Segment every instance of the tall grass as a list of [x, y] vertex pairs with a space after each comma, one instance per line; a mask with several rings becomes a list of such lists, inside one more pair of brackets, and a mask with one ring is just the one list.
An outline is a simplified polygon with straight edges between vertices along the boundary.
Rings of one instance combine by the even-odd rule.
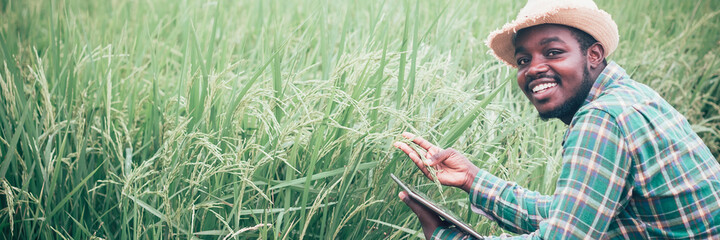
[[[541, 122], [514, 82], [514, 71], [493, 60], [483, 42], [488, 33], [513, 17], [525, 1], [280, 1], [141, 1], [1, 0], [0, 5], [0, 185], [0, 228], [3, 238], [22, 239], [100, 238], [105, 239], [232, 239], [236, 238], [295, 239], [422, 238], [417, 219], [396, 197], [398, 189], [387, 177], [391, 172], [411, 182], [438, 199], [444, 195], [448, 205], [483, 234], [500, 234], [498, 226], [469, 212], [467, 194], [447, 188], [441, 193], [423, 178], [408, 159], [390, 146], [402, 131], [412, 131], [442, 145], [461, 150], [479, 166], [502, 177], [543, 193], [552, 192], [558, 169], [561, 137], [565, 127], [557, 121]], [[621, 45], [613, 57], [638, 80], [655, 88], [688, 119], [716, 156], [720, 156], [720, 3], [713, 1], [597, 0], [600, 7], [613, 14], [621, 30]]]

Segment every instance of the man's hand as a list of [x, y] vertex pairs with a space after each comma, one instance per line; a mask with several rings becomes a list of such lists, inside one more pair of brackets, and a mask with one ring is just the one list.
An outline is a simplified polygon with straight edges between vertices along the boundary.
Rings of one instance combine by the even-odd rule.
[[426, 239], [431, 239], [432, 235], [438, 226], [442, 225], [443, 223], [437, 215], [433, 212], [410, 197], [408, 195], [405, 191], [401, 191], [398, 196], [401, 200], [406, 203], [407, 206], [411, 208], [418, 218], [420, 222]]
[[475, 177], [480, 170], [459, 152], [451, 148], [446, 149], [442, 149], [434, 145], [421, 137], [417, 137], [413, 134], [405, 132], [402, 136], [414, 142], [427, 151], [425, 157], [430, 162], [424, 163], [419, 154], [413, 148], [402, 142], [395, 142], [393, 145], [405, 152], [424, 174], [432, 180], [432, 178], [426, 166], [433, 167], [437, 169], [436, 175], [441, 184], [449, 186], [455, 186], [469, 192]]

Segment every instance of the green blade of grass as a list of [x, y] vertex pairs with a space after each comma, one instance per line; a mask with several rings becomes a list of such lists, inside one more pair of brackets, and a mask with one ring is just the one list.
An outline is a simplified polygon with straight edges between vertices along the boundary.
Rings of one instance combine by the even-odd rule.
[[[129, 198], [134, 202], [152, 214], [157, 217], [162, 221], [167, 223], [172, 226], [183, 234], [188, 235], [188, 233], [185, 229], [181, 228], [174, 223], [175, 222], [168, 221], [168, 218], [161, 212], [151, 206], [145, 202], [133, 196], [127, 195], [123, 195]], [[193, 236], [192, 235], [191, 239], [199, 239]]]
[[[13, 134], [11, 141], [9, 146], [14, 149], [17, 145], [21, 135], [24, 133], [24, 126], [28, 116], [31, 111], [31, 102], [27, 102], [27, 107], [24, 109], [23, 114], [17, 126], [18, 126]], [[17, 150], [13, 151], [7, 151], [1, 166], [0, 167], [0, 179], [5, 179], [5, 175], [8, 169], [11, 162], [14, 161], [15, 156]]]
[[500, 84], [496, 88], [493, 92], [489, 94], [479, 103], [467, 114], [460, 119], [452, 128], [445, 133], [440, 141], [440, 147], [446, 148], [452, 146], [472, 123], [479, 115], [488, 104], [497, 96], [499, 92], [503, 90], [505, 85], [510, 81], [506, 80]]
[[419, 17], [419, 0], [416, 0], [414, 16], [413, 37], [413, 48], [411, 53], [410, 58], [411, 63], [410, 70], [408, 77], [408, 94], [407, 99], [409, 105], [412, 101], [415, 87], [415, 82], [417, 63], [417, 57], [418, 49], [420, 45], [420, 40], [418, 35]]
[[103, 163], [99, 164], [99, 166], [89, 174], [73, 188], [71, 192], [66, 195], [61, 201], [56, 204], [52, 211], [50, 211], [46, 217], [47, 219], [51, 219], [55, 214], [63, 208], [65, 203], [71, 199], [75, 193], [81, 189], [91, 178], [96, 172], [102, 168], [105, 161]]
[[395, 104], [396, 108], [400, 108], [401, 103], [404, 90], [404, 85], [405, 77], [404, 75], [405, 71], [405, 67], [407, 59], [406, 52], [407, 51], [408, 35], [410, 23], [410, 8], [408, 5], [408, 1], [404, 1], [405, 15], [404, 25], [401, 44], [400, 49], [400, 55], [398, 73], [397, 83], [395, 97]]
[[[312, 175], [310, 178], [304, 177], [282, 182], [269, 188], [271, 190], [283, 188], [288, 186], [301, 184], [307, 181], [312, 181], [326, 178], [338, 175], [343, 173], [347, 169], [343, 168], [339, 168], [341, 169], [337, 169], [326, 171]], [[378, 164], [378, 162], [370, 162], [366, 163], [362, 163], [357, 167], [357, 171], [370, 169], [376, 167]]]

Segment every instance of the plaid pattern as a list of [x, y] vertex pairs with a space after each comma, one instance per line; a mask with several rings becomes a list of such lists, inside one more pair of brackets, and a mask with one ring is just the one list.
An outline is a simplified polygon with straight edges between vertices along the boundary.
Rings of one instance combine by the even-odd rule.
[[[611, 61], [595, 82], [584, 104], [574, 116], [564, 138], [563, 147], [563, 163], [555, 192], [552, 196], [544, 196], [524, 189], [511, 182], [504, 181], [484, 171], [477, 174], [470, 196], [471, 203], [496, 218], [500, 226], [512, 232], [525, 234], [514, 238], [531, 239], [720, 239], [720, 166], [703, 142], [691, 129], [686, 119], [649, 87], [631, 80], [623, 68]], [[432, 239], [460, 239], [466, 237], [454, 229], [441, 228], [435, 231]]]

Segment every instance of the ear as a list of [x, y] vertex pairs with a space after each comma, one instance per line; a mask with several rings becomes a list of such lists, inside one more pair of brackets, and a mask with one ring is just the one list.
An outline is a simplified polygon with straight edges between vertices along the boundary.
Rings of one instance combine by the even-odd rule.
[[589, 65], [591, 69], [595, 69], [602, 65], [604, 58], [604, 48], [602, 44], [600, 42], [596, 42], [587, 49], [587, 54], [586, 54]]

